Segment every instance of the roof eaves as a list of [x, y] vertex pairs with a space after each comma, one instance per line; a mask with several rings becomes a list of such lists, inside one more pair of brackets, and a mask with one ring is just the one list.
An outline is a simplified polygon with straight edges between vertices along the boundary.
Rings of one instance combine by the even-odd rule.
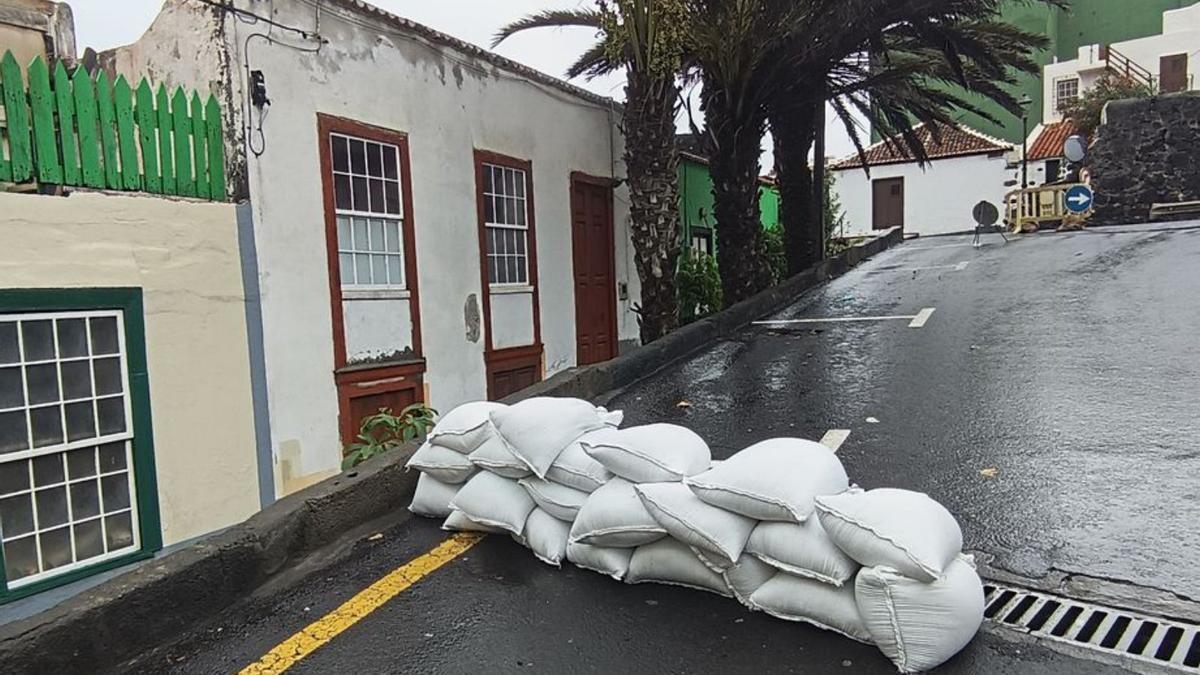
[[557, 78], [473, 44], [392, 13], [361, 0], [324, 0], [348, 10], [373, 17], [402, 31], [420, 36], [432, 42], [443, 45], [488, 62], [498, 67], [534, 81], [556, 88], [566, 93], [605, 108], [620, 109], [622, 104], [611, 98], [596, 94], [564, 80]]

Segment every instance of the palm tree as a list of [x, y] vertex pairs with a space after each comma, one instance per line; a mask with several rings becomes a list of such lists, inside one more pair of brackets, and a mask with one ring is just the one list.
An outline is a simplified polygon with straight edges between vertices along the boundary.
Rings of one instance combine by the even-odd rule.
[[650, 343], [678, 326], [678, 301], [676, 291], [676, 270], [680, 249], [680, 236], [675, 119], [679, 97], [677, 78], [681, 52], [682, 0], [598, 0], [595, 9], [553, 10], [528, 15], [501, 28], [495, 37], [493, 47], [515, 33], [532, 28], [580, 26], [598, 30], [601, 39], [582, 54], [566, 73], [569, 78], [584, 76], [589, 78], [623, 69], [626, 75], [626, 100], [622, 110], [622, 128], [625, 140], [623, 153], [630, 196], [631, 231], [637, 269], [641, 283], [641, 301], [638, 310], [642, 344]]
[[700, 98], [706, 126], [699, 135], [709, 158], [719, 242], [717, 253], [725, 301], [730, 304], [746, 298], [769, 283], [770, 277], [764, 260], [758, 197], [761, 145], [767, 122], [766, 105], [773, 88], [781, 85], [786, 63], [778, 57], [786, 51], [796, 27], [813, 20], [814, 4], [789, 0], [686, 0], [688, 21], [684, 60], [689, 79], [702, 82]]
[[[972, 111], [987, 119], [995, 118], [971, 101], [983, 96], [1014, 113], [1019, 108], [1010, 88], [1016, 72], [1037, 72], [1038, 66], [1030, 55], [1047, 44], [1043, 37], [1025, 32], [996, 19], [999, 3], [993, 0], [950, 0], [939, 7], [922, 0], [901, 0], [883, 5], [866, 0], [847, 0], [825, 5], [796, 41], [809, 46], [806, 52], [789, 59], [791, 86], [778, 87], [769, 104], [769, 120], [774, 139], [789, 271], [794, 273], [823, 258], [825, 247], [823, 213], [807, 157], [819, 130], [814, 122], [829, 99], [861, 156], [865, 150], [853, 111], [861, 114], [884, 139], [894, 138], [920, 163], [926, 161], [925, 150], [913, 131], [917, 124], [926, 123], [935, 134], [940, 125], [952, 124], [957, 111]], [[1060, 0], [1031, 0], [1060, 5]], [[955, 84], [966, 96], [955, 93]]]

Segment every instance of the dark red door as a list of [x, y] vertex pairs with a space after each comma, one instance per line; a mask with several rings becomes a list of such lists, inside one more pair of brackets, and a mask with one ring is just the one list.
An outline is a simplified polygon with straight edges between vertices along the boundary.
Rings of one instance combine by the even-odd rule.
[[575, 174], [571, 182], [571, 195], [577, 346], [577, 364], [584, 365], [603, 361], [616, 356], [616, 344], [614, 248], [613, 199], [612, 189], [607, 179], [596, 179]]
[[1168, 93], [1184, 91], [1188, 88], [1188, 75], [1187, 71], [1188, 61], [1188, 53], [1160, 56], [1160, 93]]
[[872, 190], [873, 229], [884, 229], [896, 226], [904, 227], [904, 186], [902, 176], [897, 178], [881, 179], [873, 181]]

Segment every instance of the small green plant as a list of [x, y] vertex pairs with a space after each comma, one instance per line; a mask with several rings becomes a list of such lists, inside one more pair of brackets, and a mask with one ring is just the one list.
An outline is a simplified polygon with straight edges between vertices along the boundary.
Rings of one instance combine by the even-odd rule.
[[765, 228], [762, 233], [762, 242], [763, 248], [762, 255], [765, 256], [772, 286], [787, 278], [787, 262], [784, 245], [782, 227], [776, 226]]
[[723, 308], [723, 295], [721, 281], [716, 261], [712, 256], [699, 252], [685, 251], [680, 262], [677, 274], [677, 282], [681, 324], [689, 323], [719, 310]]
[[393, 414], [390, 408], [382, 408], [375, 414], [364, 417], [361, 422], [357, 442], [351, 444], [346, 450], [342, 464], [342, 469], [347, 469], [400, 445], [425, 435], [435, 422], [437, 412], [421, 403], [417, 403], [408, 406], [397, 414]]

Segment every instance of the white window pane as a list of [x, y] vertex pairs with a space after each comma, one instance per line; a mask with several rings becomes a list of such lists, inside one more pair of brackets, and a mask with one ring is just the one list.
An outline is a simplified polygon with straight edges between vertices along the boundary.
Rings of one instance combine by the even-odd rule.
[[515, 171], [511, 169], [506, 169], [505, 174], [504, 193], [507, 195], [511, 195], [515, 194], [515, 189], [514, 185], [515, 179]]
[[404, 281], [402, 267], [402, 260], [400, 255], [389, 255], [386, 256], [388, 268], [388, 283], [397, 286], [404, 286]]
[[485, 223], [495, 223], [495, 217], [494, 198], [486, 193], [483, 197], [484, 209], [484, 217]]
[[493, 255], [487, 255], [488, 273], [488, 277], [489, 283], [493, 284], [498, 283], [498, 275], [496, 259]]
[[385, 246], [384, 221], [376, 219], [370, 221], [370, 250], [375, 251], [381, 251], [385, 250]]
[[387, 283], [386, 255], [372, 255], [372, 275], [373, 283], [382, 285]]
[[359, 284], [371, 284], [371, 273], [370, 256], [366, 254], [355, 254], [356, 274], [356, 282]]
[[527, 235], [527, 231], [523, 231], [518, 233], [519, 235], [516, 239], [516, 252], [522, 255], [526, 253]]
[[507, 270], [507, 282], [514, 283], [520, 281], [517, 272], [517, 258], [509, 256], [505, 259]]
[[352, 247], [350, 218], [346, 216], [337, 216], [338, 248], [344, 250], [350, 250]]
[[359, 251], [365, 251], [369, 250], [369, 245], [368, 220], [364, 218], [353, 218], [353, 243], [352, 250]]
[[522, 198], [525, 196], [525, 176], [524, 172], [518, 172], [515, 184], [515, 196]]
[[386, 232], [387, 238], [386, 251], [395, 253], [401, 251], [400, 230], [400, 221], [386, 221]]
[[516, 209], [515, 214], [515, 224], [522, 226], [526, 226], [526, 202], [522, 199], [517, 199], [515, 202]]
[[339, 255], [340, 280], [343, 285], [351, 285], [355, 283], [354, 266], [354, 255], [347, 253], [343, 253]]

